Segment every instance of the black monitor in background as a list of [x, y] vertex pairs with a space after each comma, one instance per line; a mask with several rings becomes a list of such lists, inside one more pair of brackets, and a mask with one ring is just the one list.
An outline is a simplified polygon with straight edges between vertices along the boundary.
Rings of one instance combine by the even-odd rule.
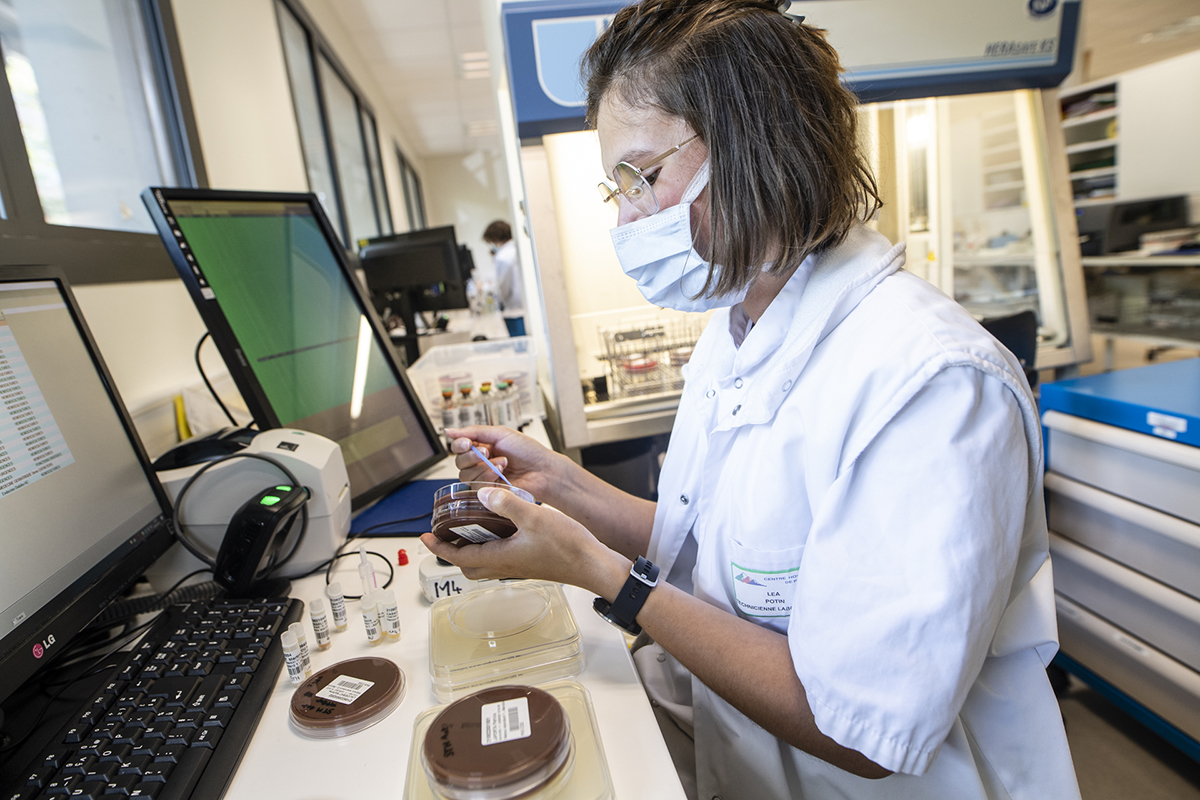
[[[133, 425], [62, 275], [46, 268], [0, 267], [0, 526], [3, 554], [0, 558], [0, 700], [8, 714], [5, 734], [38, 736], [33, 720], [12, 718], [12, 705], [5, 702], [24, 684], [53, 668], [80, 632], [172, 544], [169, 501], [158, 483]], [[29, 705], [41, 709], [44, 697]]]
[[1106, 244], [1106, 252], [1113, 253], [1140, 249], [1140, 236], [1145, 233], [1185, 228], [1189, 226], [1188, 198], [1184, 195], [1178, 195], [1115, 203], [1112, 208]]
[[402, 338], [408, 363], [414, 363], [419, 356], [416, 322], [416, 314], [469, 307], [465, 284], [470, 272], [464, 273], [461, 251], [457, 243], [453, 226], [442, 226], [366, 240], [359, 253], [360, 264], [376, 310], [389, 309], [399, 317], [405, 326], [405, 334]]
[[353, 508], [358, 509], [396, 488], [445, 456], [445, 449], [392, 350], [387, 333], [349, 266], [349, 261], [314, 194], [306, 194], [151, 188], [142, 197], [175, 265], [259, 428], [291, 427], [320, 434], [340, 444], [349, 474]]

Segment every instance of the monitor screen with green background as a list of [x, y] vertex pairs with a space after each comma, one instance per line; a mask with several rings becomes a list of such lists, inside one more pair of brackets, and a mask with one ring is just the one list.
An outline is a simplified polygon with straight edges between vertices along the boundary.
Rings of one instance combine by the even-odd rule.
[[[165, 194], [161, 207], [167, 244], [205, 319], [232, 372], [241, 389], [270, 405], [263, 422], [319, 433], [339, 443], [345, 457], [355, 498], [379, 494], [374, 490], [441, 453], [422, 410], [398, 376], [399, 368], [369, 317], [341, 259], [311, 196], [301, 195], [269, 200], [242, 194], [177, 189], [178, 194], [210, 195], [172, 198], [170, 190], [154, 190]], [[222, 341], [225, 328], [236, 342]]]

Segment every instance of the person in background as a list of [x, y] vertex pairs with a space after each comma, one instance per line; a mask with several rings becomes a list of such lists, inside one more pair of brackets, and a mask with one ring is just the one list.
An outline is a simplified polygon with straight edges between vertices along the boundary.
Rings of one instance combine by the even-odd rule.
[[651, 637], [633, 656], [654, 703], [686, 789], [703, 800], [1076, 800], [1080, 797], [1061, 714], [1045, 670], [1058, 647], [1044, 502], [1039, 414], [1021, 366], [962, 306], [903, 268], [905, 250], [865, 224], [880, 203], [874, 179], [858, 147], [856, 98], [839, 81], [840, 61], [822, 32], [782, 12], [774, 0], [643, 0], [621, 8], [584, 57], [588, 118], [596, 128], [605, 175], [598, 200], [615, 206], [612, 240], [622, 269], [655, 306], [714, 312], [690, 359], [655, 502], [632, 497], [514, 430], [483, 426], [447, 430], [462, 480], [494, 480], [469, 447], [473, 443], [541, 506], [495, 488], [478, 492], [481, 503], [519, 526], [510, 538], [456, 548], [426, 533], [424, 544], [472, 578], [523, 577], [573, 584], [597, 594], [596, 610], [626, 631]]
[[493, 255], [496, 273], [497, 296], [501, 307], [501, 312], [510, 336], [525, 336], [523, 290], [518, 255], [509, 224], [501, 220], [496, 220], [488, 225], [483, 235], [483, 240], [488, 244]]

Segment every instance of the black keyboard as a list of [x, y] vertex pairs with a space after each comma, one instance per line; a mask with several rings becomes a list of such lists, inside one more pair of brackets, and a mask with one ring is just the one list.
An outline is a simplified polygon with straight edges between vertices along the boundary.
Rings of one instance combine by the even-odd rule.
[[41, 756], [28, 766], [24, 783], [3, 796], [8, 800], [79, 798], [182, 800], [192, 797], [219, 798], [229, 784], [273, 689], [283, 661], [279, 635], [302, 616], [302, 602], [284, 599], [261, 601], [206, 600], [172, 606], [165, 610], [107, 683], [52, 740]]

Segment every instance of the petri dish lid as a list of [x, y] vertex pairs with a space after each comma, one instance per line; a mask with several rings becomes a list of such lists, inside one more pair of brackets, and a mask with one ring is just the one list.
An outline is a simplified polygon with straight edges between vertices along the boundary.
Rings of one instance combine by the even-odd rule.
[[487, 798], [497, 800], [523, 795], [548, 783], [567, 763], [571, 752], [571, 736], [569, 719], [561, 703], [546, 691], [529, 686], [499, 686], [482, 690], [450, 704], [434, 719], [424, 737], [422, 762], [429, 780], [450, 798]]
[[313, 738], [335, 738], [356, 733], [373, 725], [389, 715], [403, 699], [406, 683], [403, 672], [389, 659], [366, 657], [339, 662], [314, 674], [295, 689], [290, 702], [290, 719], [298, 733]]
[[542, 622], [550, 612], [551, 597], [544, 587], [536, 584], [506, 584], [456, 598], [447, 610], [447, 617], [452, 630], [460, 636], [473, 639], [496, 639], [514, 636], [530, 629]]

